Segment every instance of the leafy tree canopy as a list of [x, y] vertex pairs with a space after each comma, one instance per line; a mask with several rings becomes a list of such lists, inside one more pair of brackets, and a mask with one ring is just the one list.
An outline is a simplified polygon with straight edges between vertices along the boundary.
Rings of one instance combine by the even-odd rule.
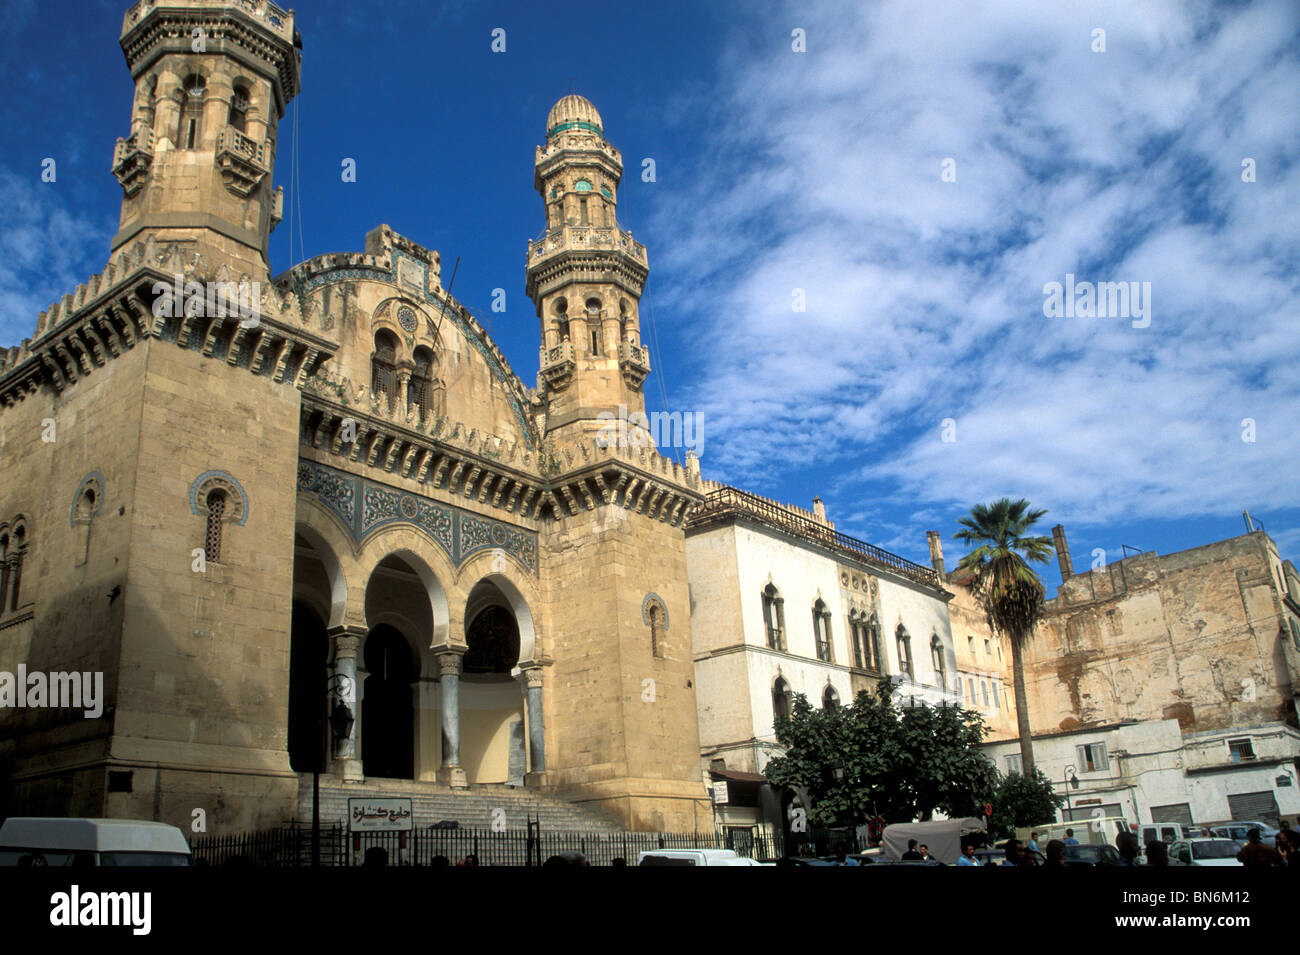
[[[983, 815], [983, 805], [996, 797], [1000, 775], [978, 746], [988, 732], [978, 712], [954, 706], [903, 705], [894, 699], [889, 680], [882, 680], [874, 692], [861, 691], [852, 705], [815, 709], [801, 693], [795, 696], [790, 719], [778, 715], [776, 733], [787, 754], [769, 761], [765, 773], [772, 785], [804, 787], [810, 795], [809, 822], [822, 827], [862, 824], [878, 814], [889, 823], [930, 819], [936, 811], [950, 817]], [[836, 780], [834, 769], [836, 759], [843, 763], [842, 779]]]

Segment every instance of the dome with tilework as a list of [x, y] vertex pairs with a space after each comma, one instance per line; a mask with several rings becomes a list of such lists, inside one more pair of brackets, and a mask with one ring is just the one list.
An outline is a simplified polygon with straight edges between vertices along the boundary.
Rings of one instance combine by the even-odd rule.
[[547, 138], [559, 132], [572, 129], [581, 129], [595, 132], [603, 136], [602, 121], [600, 115], [592, 103], [584, 97], [574, 94], [570, 94], [561, 98], [551, 109], [547, 121]]

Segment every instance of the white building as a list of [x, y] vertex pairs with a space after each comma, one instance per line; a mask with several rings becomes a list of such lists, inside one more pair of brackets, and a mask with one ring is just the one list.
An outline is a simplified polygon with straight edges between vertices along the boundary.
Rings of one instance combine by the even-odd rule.
[[894, 679], [896, 697], [957, 705], [956, 668], [945, 592], [935, 571], [836, 532], [817, 500], [812, 512], [715, 484], [688, 527], [686, 543], [702, 761], [707, 784], [726, 780], [728, 794], [753, 805], [719, 804], [716, 809], [720, 825], [749, 825], [781, 816], [774, 798], [755, 777], [780, 750], [775, 738], [774, 713], [791, 705], [794, 694], [803, 693], [816, 707], [851, 702], [860, 689], [873, 690], [883, 675]]
[[[1300, 730], [1281, 722], [1206, 732], [1182, 732], [1176, 719], [1121, 722], [1034, 737], [1034, 761], [1059, 791], [1068, 794], [1070, 807], [1059, 810], [1059, 821], [1087, 821], [1098, 816], [1122, 816], [1131, 823], [1178, 822], [1189, 826], [1236, 819], [1269, 821], [1300, 816], [1300, 788], [1297, 783], [1294, 753], [1300, 748]], [[1010, 740], [987, 744], [985, 749], [1001, 771], [1020, 770], [1019, 741]]]

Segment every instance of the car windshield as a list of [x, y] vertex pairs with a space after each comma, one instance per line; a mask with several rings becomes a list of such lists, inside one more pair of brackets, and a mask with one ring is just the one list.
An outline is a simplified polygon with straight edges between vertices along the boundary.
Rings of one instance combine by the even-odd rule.
[[1228, 839], [1192, 843], [1192, 856], [1196, 859], [1222, 859], [1235, 858], [1239, 849], [1238, 843]]

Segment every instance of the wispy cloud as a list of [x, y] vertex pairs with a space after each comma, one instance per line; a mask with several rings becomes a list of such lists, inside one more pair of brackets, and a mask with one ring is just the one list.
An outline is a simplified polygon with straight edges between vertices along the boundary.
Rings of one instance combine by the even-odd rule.
[[[1300, 222], [1300, 9], [1293, 4], [886, 2], [770, 17], [766, 36], [737, 38], [722, 72], [727, 87], [694, 104], [712, 132], [690, 186], [665, 189], [650, 231], [678, 295], [660, 287], [660, 301], [680, 316], [702, 374], [678, 403], [705, 410], [711, 425], [706, 471], [727, 479], [761, 484], [809, 464], [839, 473], [827, 505], [841, 514], [863, 513], [863, 498], [949, 512], [1000, 494], [1023, 495], [1081, 523], [1233, 512], [1247, 501], [1260, 508], [1294, 507], [1300, 339], [1295, 330]], [[1151, 282], [1151, 326], [1137, 329], [1127, 318], [1045, 318], [1043, 286], [1069, 274], [1083, 281]], [[790, 51], [792, 27], [807, 30], [807, 53]], [[1258, 181], [1242, 182], [1244, 158], [1254, 159]], [[805, 290], [807, 311], [792, 310], [793, 289]], [[1106, 52], [1092, 52], [1095, 28], [1105, 29]], [[956, 182], [941, 180], [944, 159], [955, 160]], [[955, 441], [943, 441], [943, 419], [955, 421]], [[1254, 421], [1254, 441], [1243, 441], [1243, 418]]]

